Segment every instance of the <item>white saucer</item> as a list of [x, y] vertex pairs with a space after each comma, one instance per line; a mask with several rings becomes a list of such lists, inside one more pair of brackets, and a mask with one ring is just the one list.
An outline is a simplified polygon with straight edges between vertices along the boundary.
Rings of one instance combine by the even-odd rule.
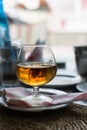
[[79, 84], [76, 86], [77, 90], [84, 92], [86, 92], [87, 90], [87, 82], [86, 82]]
[[51, 86], [49, 87], [53, 86], [52, 87], [54, 86], [56, 88], [61, 88], [62, 85], [62, 88], [72, 85], [75, 85], [82, 82], [84, 80], [80, 77], [82, 76], [77, 75], [79, 76], [67, 75], [56, 75], [58, 76], [55, 76], [55, 78], [44, 86]]
[[[59, 109], [67, 106], [69, 104], [58, 105], [54, 105], [43, 107], [38, 107], [26, 108], [22, 107], [24, 108], [20, 107], [18, 107], [14, 106], [16, 107], [10, 106], [9, 106], [4, 102], [2, 97], [0, 97], [0, 105], [6, 108], [13, 110], [21, 111], [26, 112], [38, 112], [46, 110], [50, 110]], [[53, 95], [59, 95], [66, 94], [66, 92], [60, 90], [52, 89], [44, 88], [40, 88], [40, 92], [43, 93]], [[30, 90], [31, 92], [31, 89]]]

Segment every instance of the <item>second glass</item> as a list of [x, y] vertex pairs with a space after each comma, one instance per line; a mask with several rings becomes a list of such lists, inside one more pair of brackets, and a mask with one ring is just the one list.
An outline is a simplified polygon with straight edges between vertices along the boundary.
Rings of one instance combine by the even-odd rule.
[[0, 77], [1, 87], [5, 87], [3, 88], [8, 87], [13, 87], [18, 85], [19, 81], [17, 77], [15, 69], [17, 58], [18, 52], [20, 47], [19, 44], [21, 44], [21, 41], [17, 40], [6, 40], [5, 43], [10, 45], [5, 47], [0, 47]]

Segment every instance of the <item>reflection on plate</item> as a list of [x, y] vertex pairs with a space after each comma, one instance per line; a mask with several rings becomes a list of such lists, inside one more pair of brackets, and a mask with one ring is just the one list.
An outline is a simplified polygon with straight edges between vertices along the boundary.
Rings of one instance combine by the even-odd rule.
[[78, 90], [83, 92], [87, 91], [87, 82], [83, 82], [85, 83], [78, 84], [76, 87]]
[[[26, 112], [37, 112], [47, 110], [59, 109], [64, 107], [68, 105], [69, 104], [58, 105], [54, 105], [43, 107], [38, 107], [26, 108], [22, 107], [24, 108], [20, 107], [17, 107], [9, 106], [6, 104], [5, 103], [3, 100], [3, 98], [0, 98], [0, 105], [6, 108], [13, 110], [21, 111]], [[66, 92], [59, 90], [54, 89], [40, 88], [40, 92], [43, 93], [53, 95], [59, 95], [66, 94]], [[29, 91], [32, 91], [32, 89], [29, 89]]]
[[51, 86], [55, 86], [59, 88], [59, 87], [63, 86], [66, 87], [64, 86], [74, 85], [82, 82], [84, 80], [80, 77], [82, 76], [78, 76], [66, 75], [59, 75], [55, 76], [55, 78], [53, 80], [46, 84], [46, 86], [50, 85]]

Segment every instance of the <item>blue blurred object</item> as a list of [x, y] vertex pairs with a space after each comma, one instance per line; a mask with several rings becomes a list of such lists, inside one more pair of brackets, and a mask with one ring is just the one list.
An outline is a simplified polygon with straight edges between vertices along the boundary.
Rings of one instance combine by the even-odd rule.
[[10, 36], [9, 31], [8, 21], [7, 17], [3, 8], [3, 0], [0, 0], [0, 47], [6, 47], [10, 46], [11, 43], [6, 41], [10, 40]]

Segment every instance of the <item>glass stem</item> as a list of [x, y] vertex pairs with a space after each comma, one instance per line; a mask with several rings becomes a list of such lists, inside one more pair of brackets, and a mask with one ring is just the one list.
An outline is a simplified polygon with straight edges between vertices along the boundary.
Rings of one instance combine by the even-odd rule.
[[33, 86], [34, 95], [36, 98], [39, 94], [39, 87], [35, 86], [34, 88]]

